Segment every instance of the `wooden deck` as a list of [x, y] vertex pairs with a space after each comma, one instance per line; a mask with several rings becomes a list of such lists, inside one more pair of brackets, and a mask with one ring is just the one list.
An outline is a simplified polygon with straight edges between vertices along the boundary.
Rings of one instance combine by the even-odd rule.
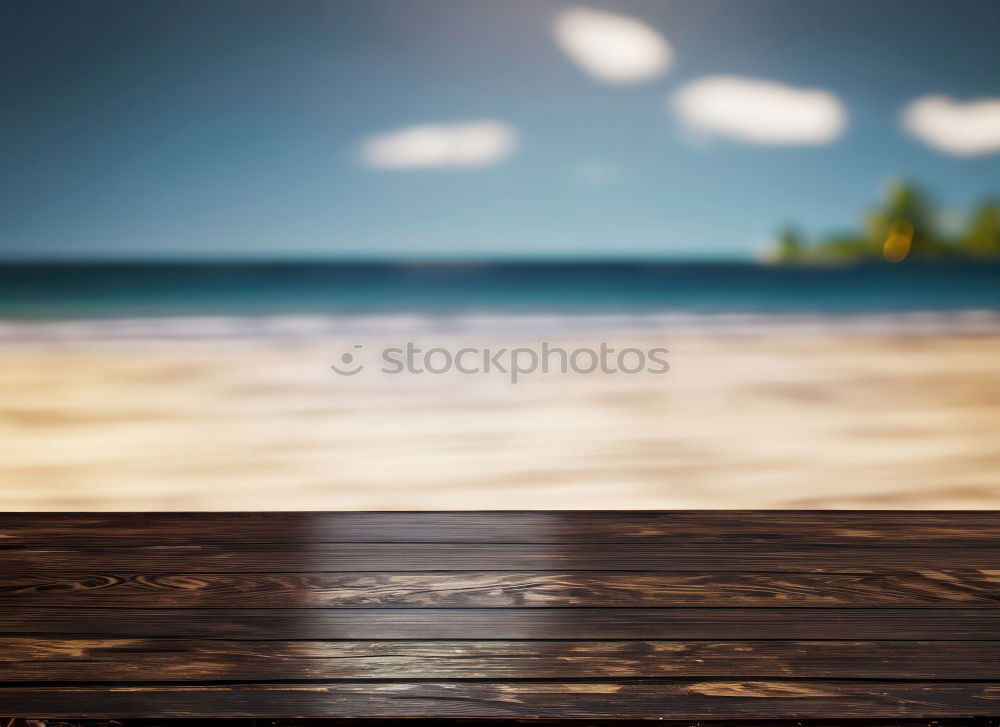
[[1000, 715], [1000, 513], [922, 512], [686, 512], [0, 514], [0, 715], [24, 718], [265, 717], [640, 718], [672, 720], [969, 719]]

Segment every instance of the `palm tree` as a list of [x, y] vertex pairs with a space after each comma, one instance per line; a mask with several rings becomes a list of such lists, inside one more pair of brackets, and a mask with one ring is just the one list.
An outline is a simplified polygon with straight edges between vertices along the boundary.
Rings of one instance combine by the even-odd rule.
[[940, 237], [934, 221], [934, 207], [929, 196], [918, 186], [911, 182], [900, 180], [889, 185], [885, 199], [881, 205], [868, 214], [865, 225], [866, 257], [890, 257], [889, 247], [899, 248], [902, 238], [909, 238], [903, 257], [909, 254], [916, 258], [939, 257], [947, 255], [952, 247]]
[[961, 241], [964, 251], [974, 258], [993, 258], [1000, 257], [1000, 201], [993, 200], [983, 202], [976, 208], [971, 216]]

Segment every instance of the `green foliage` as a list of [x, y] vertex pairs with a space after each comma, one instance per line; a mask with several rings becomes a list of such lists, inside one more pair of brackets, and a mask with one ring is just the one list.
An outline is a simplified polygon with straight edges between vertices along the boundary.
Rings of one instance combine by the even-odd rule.
[[961, 241], [965, 251], [970, 257], [981, 258], [1000, 258], [1000, 201], [987, 201], [978, 206], [971, 216]]
[[781, 263], [831, 263], [886, 259], [895, 262], [905, 259], [1000, 259], [1000, 201], [994, 200], [982, 203], [971, 214], [962, 233], [956, 237], [944, 236], [935, 222], [938, 217], [931, 197], [920, 187], [912, 183], [900, 181], [890, 185], [882, 202], [865, 214], [858, 231], [830, 235], [810, 244], [794, 227], [787, 227], [778, 235], [773, 258]]
[[790, 262], [798, 262], [803, 258], [805, 251], [805, 246], [803, 237], [799, 231], [794, 226], [786, 226], [779, 234], [777, 241], [777, 256], [780, 260]]

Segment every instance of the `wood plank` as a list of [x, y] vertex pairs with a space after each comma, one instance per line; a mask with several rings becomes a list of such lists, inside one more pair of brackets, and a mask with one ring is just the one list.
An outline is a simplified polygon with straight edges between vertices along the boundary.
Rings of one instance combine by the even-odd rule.
[[842, 607], [847, 606], [1000, 608], [1000, 571], [964, 572], [929, 571], [893, 574], [761, 573], [718, 572], [701, 574], [638, 572], [634, 573], [602, 572], [531, 573], [446, 571], [410, 573], [182, 573], [139, 575], [37, 573], [0, 576], [0, 598], [4, 604], [27, 605], [129, 607], [200, 607], [287, 608], [343, 607], [393, 608], [406, 607], [456, 608], [501, 607], [677, 607], [690, 606], [749, 607]]
[[816, 571], [866, 573], [882, 570], [906, 571], [927, 569], [992, 570], [1000, 564], [1000, 547], [933, 547], [903, 546], [839, 547], [788, 542], [747, 547], [721, 543], [692, 544], [620, 543], [575, 546], [508, 544], [321, 543], [296, 546], [289, 545], [96, 547], [70, 546], [60, 548], [10, 549], [2, 551], [3, 569], [9, 573], [72, 571], [153, 573], [198, 572], [320, 572], [453, 570], [458, 571], [562, 571], [566, 570], [669, 571], [728, 571], [745, 569], [758, 572]]
[[499, 641], [237, 641], [156, 639], [67, 640], [0, 638], [0, 681], [11, 682], [102, 682], [367, 679], [464, 679], [551, 679], [673, 677], [895, 679], [945, 679], [992, 680], [1000, 673], [1000, 641], [941, 642], [925, 641]]
[[461, 682], [389, 683], [365, 682], [191, 686], [97, 686], [0, 688], [0, 713], [39, 718], [220, 717], [479, 717], [734, 719], [844, 718], [961, 717], [994, 714], [1000, 709], [1000, 688], [994, 683], [968, 682], [920, 682], [753, 680], [676, 680], [639, 682]]
[[[710, 725], [705, 725], [703, 720], [607, 718], [585, 719], [586, 727], [652, 727], [649, 723], [655, 721], [657, 727], [1000, 727], [1000, 718], [951, 718], [917, 719], [904, 717], [875, 719], [853, 718], [848, 721], [833, 722], [829, 719], [710, 720]], [[229, 718], [219, 725], [219, 719], [164, 718], [144, 719], [119, 718], [114, 720], [96, 719], [46, 720], [46, 727], [224, 727], [261, 727], [254, 718]], [[397, 727], [389, 724], [391, 718], [352, 718], [267, 718], [267, 727]], [[524, 718], [513, 717], [475, 718], [449, 717], [435, 718], [405, 717], [407, 727], [515, 727], [523, 727]], [[35, 720], [0, 716], [0, 722], [6, 727], [36, 727]], [[568, 727], [566, 719], [530, 718], [533, 727]]]
[[776, 639], [895, 640], [993, 640], [1000, 634], [1000, 609], [768, 609], [764, 608], [588, 609], [169, 609], [9, 607], [0, 610], [0, 635], [17, 636], [35, 634], [130, 638], [159, 636], [230, 639], [470, 639], [503, 640], [536, 639], [691, 639], [734, 640]]
[[660, 511], [372, 512], [10, 513], [0, 514], [0, 542], [10, 545], [37, 544], [201, 544], [355, 542], [498, 543], [567, 544], [605, 542], [743, 543], [770, 543], [793, 539], [800, 543], [858, 545], [880, 541], [948, 544], [957, 540], [995, 544], [1000, 540], [1000, 515], [994, 512], [920, 511], [787, 511]]
[[966, 718], [999, 712], [1000, 696], [1000, 520], [997, 513], [780, 512], [472, 513], [133, 513], [0, 515], [0, 713], [35, 717], [298, 716], [728, 719], [891, 718]]

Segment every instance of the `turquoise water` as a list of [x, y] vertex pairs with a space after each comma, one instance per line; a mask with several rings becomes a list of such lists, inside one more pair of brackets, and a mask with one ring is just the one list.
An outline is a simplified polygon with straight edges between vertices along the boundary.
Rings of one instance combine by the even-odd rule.
[[0, 318], [7, 320], [40, 319], [65, 320], [102, 318], [222, 315], [234, 316], [416, 312], [492, 312], [623, 313], [652, 312], [852, 315], [928, 311], [1000, 310], [1000, 264], [892, 265], [805, 269], [748, 264], [680, 263], [674, 264], [10, 264], [0, 266]]

